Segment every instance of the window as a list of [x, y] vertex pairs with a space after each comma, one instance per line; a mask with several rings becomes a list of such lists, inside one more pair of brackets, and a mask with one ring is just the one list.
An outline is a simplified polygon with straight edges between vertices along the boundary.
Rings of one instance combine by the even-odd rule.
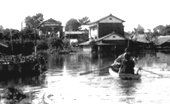
[[112, 18], [109, 18], [109, 20], [112, 20]]

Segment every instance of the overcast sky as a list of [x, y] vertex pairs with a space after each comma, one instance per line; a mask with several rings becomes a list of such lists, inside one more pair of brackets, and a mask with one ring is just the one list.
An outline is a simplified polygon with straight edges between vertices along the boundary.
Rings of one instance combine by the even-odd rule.
[[125, 28], [125, 31], [133, 31], [134, 28], [139, 24], [145, 28], [146, 29], [152, 29], [157, 26], [160, 25], [165, 25], [170, 24], [170, 5], [169, 7], [170, 1], [168, 0], [0, 0], [0, 9], [1, 13], [0, 18], [0, 23], [4, 28], [8, 28], [21, 29], [21, 22], [24, 21], [25, 17], [29, 15], [32, 16], [36, 14], [37, 13], [43, 13], [44, 17], [45, 20], [51, 18], [62, 22], [63, 27], [69, 19], [73, 18], [76, 19], [80, 19], [85, 16], [89, 17], [90, 20], [93, 21], [97, 20], [110, 14], [111, 14], [117, 17], [126, 21], [124, 24]]

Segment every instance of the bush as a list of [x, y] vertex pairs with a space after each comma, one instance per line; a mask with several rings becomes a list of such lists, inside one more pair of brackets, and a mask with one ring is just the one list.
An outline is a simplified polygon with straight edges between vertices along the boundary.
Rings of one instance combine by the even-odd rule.
[[40, 40], [38, 41], [37, 42], [37, 50], [47, 50], [48, 48], [48, 44], [47, 40]]

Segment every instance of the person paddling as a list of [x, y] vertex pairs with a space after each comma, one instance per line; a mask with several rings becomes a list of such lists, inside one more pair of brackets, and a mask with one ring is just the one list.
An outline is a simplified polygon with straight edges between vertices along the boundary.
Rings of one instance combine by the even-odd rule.
[[134, 70], [135, 64], [134, 60], [131, 59], [131, 54], [127, 53], [126, 53], [123, 60], [122, 59], [122, 64], [119, 69], [119, 72], [117, 73], [123, 73], [134, 74]]
[[[130, 48], [126, 48], [124, 53], [118, 56], [118, 58], [116, 58], [114, 62], [111, 66], [114, 71], [119, 72], [119, 68], [120, 70], [123, 66], [123, 62], [126, 60], [127, 61], [126, 57], [127, 59], [127, 57], [129, 58], [128, 61], [131, 60], [135, 63], [134, 64], [136, 63], [136, 59], [132, 58], [131, 53], [131, 49]], [[129, 56], [125, 57], [127, 54]], [[133, 66], [132, 64], [131, 66]], [[131, 61], [131, 63], [132, 63], [132, 62]], [[129, 64], [129, 66], [130, 66], [130, 65]]]

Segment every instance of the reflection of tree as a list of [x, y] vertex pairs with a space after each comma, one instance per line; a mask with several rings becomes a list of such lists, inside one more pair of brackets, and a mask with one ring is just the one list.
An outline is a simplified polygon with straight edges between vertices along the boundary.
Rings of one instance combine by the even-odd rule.
[[157, 55], [155, 55], [159, 58], [158, 62], [161, 63], [167, 63], [169, 67], [170, 65], [170, 54], [160, 53], [162, 52], [157, 52]]
[[139, 55], [139, 60], [137, 64], [137, 65], [149, 67], [156, 67], [154, 66], [161, 67], [166, 67], [167, 65], [170, 66], [170, 54], [166, 54], [161, 52], [155, 52], [157, 53], [153, 52], [147, 52]]
[[49, 59], [49, 63], [50, 69], [61, 68], [63, 67], [64, 61], [64, 57], [59, 54], [54, 54], [50, 56]]
[[33, 77], [29, 76], [31, 77], [26, 77], [18, 78], [10, 80], [4, 80], [0, 82], [0, 87], [13, 86], [19, 86], [17, 85], [22, 86], [28, 85], [33, 86], [39, 86], [43, 85], [46, 77], [45, 75], [40, 75], [42, 76], [35, 76]]

